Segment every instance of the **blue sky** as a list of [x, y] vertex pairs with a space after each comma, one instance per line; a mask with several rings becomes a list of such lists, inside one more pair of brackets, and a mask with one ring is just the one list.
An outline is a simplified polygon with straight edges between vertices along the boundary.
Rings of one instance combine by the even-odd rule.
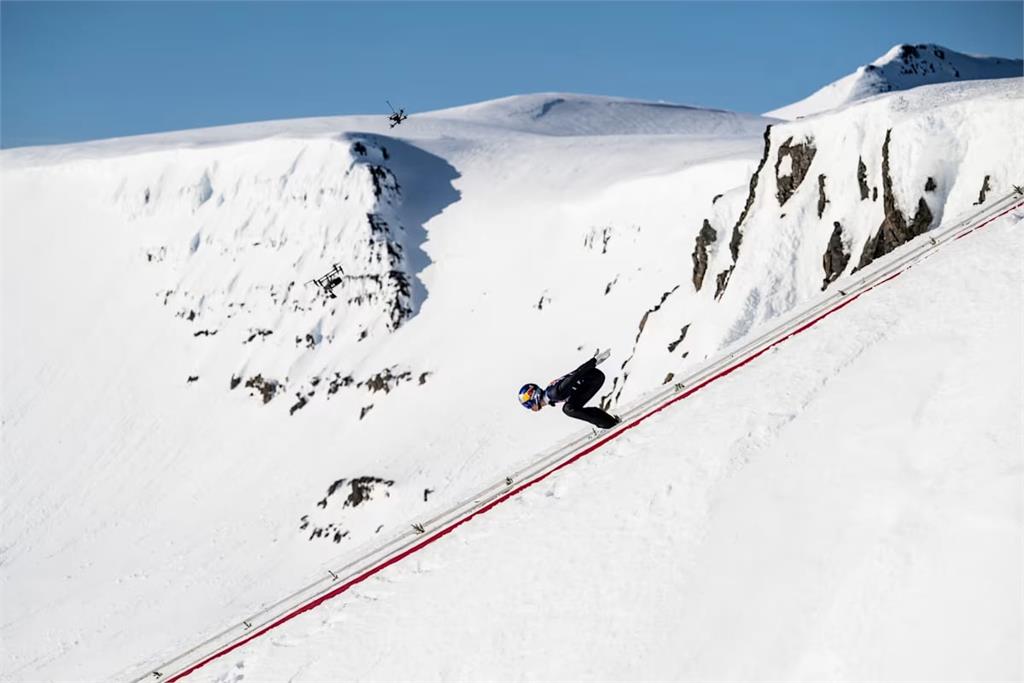
[[212, 2], [54, 3], [5, 1], [0, 6], [0, 143], [3, 147], [56, 143], [259, 120], [385, 111], [385, 98], [412, 111], [429, 110], [525, 92], [564, 91], [623, 96], [753, 112], [767, 111], [801, 98], [901, 43], [935, 42], [958, 51], [1021, 58], [1022, 2], [772, 2], [708, 3], [476, 2], [274, 3]]

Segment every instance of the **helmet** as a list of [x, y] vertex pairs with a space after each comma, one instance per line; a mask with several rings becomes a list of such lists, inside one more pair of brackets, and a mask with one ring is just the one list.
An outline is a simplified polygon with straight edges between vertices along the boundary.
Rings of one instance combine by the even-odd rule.
[[539, 410], [543, 404], [544, 390], [536, 384], [529, 383], [523, 386], [519, 391], [518, 397], [521, 404], [526, 408], [533, 411]]

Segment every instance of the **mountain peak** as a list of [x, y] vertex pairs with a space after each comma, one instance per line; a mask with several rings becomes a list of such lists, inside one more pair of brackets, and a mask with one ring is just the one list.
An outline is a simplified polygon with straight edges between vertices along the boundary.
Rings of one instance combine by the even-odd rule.
[[1024, 61], [1011, 59], [966, 54], [935, 44], [904, 44], [896, 44], [883, 55], [869, 64], [858, 67], [856, 71], [822, 88], [810, 96], [798, 102], [766, 113], [766, 115], [786, 119], [794, 119], [843, 106], [882, 93], [913, 88], [919, 86], [961, 80], [975, 80], [1018, 77], [1024, 75]]

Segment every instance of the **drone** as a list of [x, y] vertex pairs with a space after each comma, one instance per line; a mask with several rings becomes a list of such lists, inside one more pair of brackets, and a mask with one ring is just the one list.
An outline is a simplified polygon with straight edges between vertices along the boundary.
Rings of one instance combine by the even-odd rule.
[[390, 102], [386, 100], [388, 105], [391, 109], [392, 113], [388, 118], [391, 122], [390, 128], [393, 128], [401, 123], [409, 117], [404, 113], [404, 109], [401, 108], [396, 112]]

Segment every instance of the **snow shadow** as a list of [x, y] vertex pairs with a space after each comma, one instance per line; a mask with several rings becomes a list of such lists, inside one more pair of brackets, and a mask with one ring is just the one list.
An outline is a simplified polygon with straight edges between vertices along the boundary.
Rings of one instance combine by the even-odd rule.
[[401, 200], [396, 213], [404, 229], [405, 257], [410, 277], [410, 295], [411, 317], [416, 316], [427, 295], [426, 287], [419, 276], [431, 262], [423, 247], [427, 239], [426, 223], [461, 198], [461, 194], [452, 183], [462, 175], [446, 160], [400, 139], [369, 133], [351, 133], [346, 137], [354, 142], [361, 141], [386, 150], [386, 165], [393, 172], [399, 183]]

